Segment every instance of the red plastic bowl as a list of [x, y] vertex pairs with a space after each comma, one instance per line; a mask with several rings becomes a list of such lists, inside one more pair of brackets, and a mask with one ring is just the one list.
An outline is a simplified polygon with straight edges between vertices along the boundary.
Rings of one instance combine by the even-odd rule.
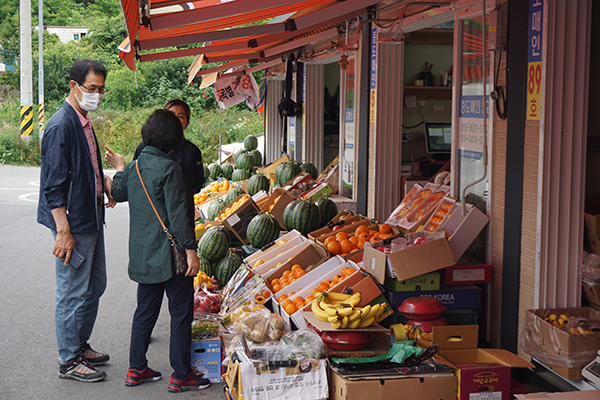
[[426, 296], [415, 296], [405, 299], [398, 309], [401, 312], [410, 320], [431, 320], [439, 318], [446, 308], [437, 298]]
[[325, 344], [331, 349], [344, 351], [359, 350], [363, 348], [370, 340], [369, 336], [363, 332], [341, 332], [327, 331], [323, 333], [321, 337]]

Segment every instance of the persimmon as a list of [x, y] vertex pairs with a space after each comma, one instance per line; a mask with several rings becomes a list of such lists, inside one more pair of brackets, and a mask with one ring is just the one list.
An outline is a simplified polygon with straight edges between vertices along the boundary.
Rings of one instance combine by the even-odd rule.
[[279, 284], [274, 284], [276, 285], [272, 285], [273, 292], [275, 293], [281, 290], [282, 288], [283, 287]]
[[318, 290], [321, 292], [324, 292], [328, 290], [329, 289], [329, 285], [325, 282], [320, 282], [318, 286]]
[[341, 270], [340, 275], [345, 278], [347, 276], [351, 274], [353, 270], [352, 269], [348, 267], [345, 267]]
[[363, 249], [364, 247], [365, 241], [359, 241], [358, 245], [357, 246], [358, 249]]
[[273, 279], [271, 282], [271, 285], [280, 284], [280, 279], [276, 278], [277, 279]]
[[381, 224], [379, 228], [379, 233], [386, 234], [392, 233], [391, 232], [392, 230], [390, 225], [383, 223], [385, 224]]
[[355, 232], [355, 235], [357, 235], [363, 232], [368, 232], [369, 229], [368, 228], [366, 225], [362, 225], [358, 227]]
[[291, 303], [284, 307], [285, 312], [289, 315], [291, 315], [295, 313], [298, 309], [295, 304]]
[[291, 276], [291, 271], [289, 270], [287, 270], [283, 272], [282, 277], [285, 278], [289, 278], [290, 274]]
[[329, 287], [330, 289], [332, 285], [332, 280], [330, 279], [328, 279], [324, 281]]
[[337, 239], [335, 235], [333, 235], [328, 237], [327, 237], [324, 242], [325, 247], [326, 246], [330, 243], [334, 241], [338, 241], [335, 239]]
[[316, 298], [318, 294], [319, 293], [321, 292], [318, 287], [313, 289], [312, 288], [311, 295], [314, 298]]
[[349, 238], [349, 240], [356, 249], [357, 246], [359, 241], [358, 237], [354, 236], [353, 236]]
[[353, 250], [354, 246], [353, 245], [348, 239], [341, 241], [340, 246], [341, 251], [344, 253], [349, 253]]
[[305, 301], [304, 297], [298, 296], [296, 297], [292, 300], [295, 304], [299, 302], [300, 302], [304, 303]]
[[314, 302], [314, 296], [310, 295], [305, 298], [305, 304], [308, 304], [312, 302], [313, 300]]
[[348, 234], [346, 232], [342, 231], [335, 235], [337, 239], [337, 241], [341, 242], [341, 241], [349, 239], [348, 238]]
[[306, 273], [304, 269], [299, 269], [295, 271], [294, 276], [297, 279], [305, 275]]
[[284, 294], [280, 295], [277, 299], [278, 302], [281, 303], [288, 298], [288, 296]]
[[288, 298], [289, 299], [284, 300], [281, 304], [282, 307], [284, 307], [290, 304], [293, 304], [292, 300]]
[[299, 269], [303, 269], [303, 267], [299, 264], [294, 264], [291, 268], [290, 272], [294, 273]]
[[330, 242], [327, 246], [328, 251], [332, 254], [336, 255], [336, 254], [340, 253], [341, 249], [340, 245], [339, 243], [334, 241], [335, 242]]

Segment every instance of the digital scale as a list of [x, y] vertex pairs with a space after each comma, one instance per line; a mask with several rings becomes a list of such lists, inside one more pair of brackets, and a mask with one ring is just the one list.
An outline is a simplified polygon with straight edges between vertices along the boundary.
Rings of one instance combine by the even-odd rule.
[[595, 386], [600, 387], [600, 350], [598, 350], [596, 357], [593, 361], [583, 368], [582, 372], [582, 376], [584, 377], [594, 384]]

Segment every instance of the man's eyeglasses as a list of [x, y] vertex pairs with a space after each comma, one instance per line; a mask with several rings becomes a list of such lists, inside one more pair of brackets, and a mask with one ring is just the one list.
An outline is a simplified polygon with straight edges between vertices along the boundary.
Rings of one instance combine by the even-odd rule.
[[82, 84], [78, 85], [81, 87], [82, 87], [88, 91], [88, 92], [93, 93], [95, 92], [100, 94], [104, 94], [109, 91], [108, 90], [107, 88], [103, 87], [88, 88]]

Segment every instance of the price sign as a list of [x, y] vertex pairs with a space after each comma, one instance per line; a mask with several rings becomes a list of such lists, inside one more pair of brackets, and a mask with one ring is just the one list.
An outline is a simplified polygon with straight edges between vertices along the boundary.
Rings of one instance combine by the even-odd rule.
[[529, 15], [528, 56], [527, 91], [527, 120], [540, 120], [541, 83], [542, 79], [542, 38], [543, 16], [543, 0], [530, 0]]

